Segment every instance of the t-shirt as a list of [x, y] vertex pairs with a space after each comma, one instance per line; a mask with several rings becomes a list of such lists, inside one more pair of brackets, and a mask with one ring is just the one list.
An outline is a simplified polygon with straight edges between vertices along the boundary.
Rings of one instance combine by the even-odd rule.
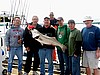
[[[55, 31], [55, 29], [50, 27], [46, 28], [43, 26], [43, 28], [40, 28], [39, 31], [41, 33], [44, 35], [51, 37], [55, 37], [56, 36]], [[49, 45], [43, 44], [42, 48], [54, 49], [55, 47], [51, 45]]]

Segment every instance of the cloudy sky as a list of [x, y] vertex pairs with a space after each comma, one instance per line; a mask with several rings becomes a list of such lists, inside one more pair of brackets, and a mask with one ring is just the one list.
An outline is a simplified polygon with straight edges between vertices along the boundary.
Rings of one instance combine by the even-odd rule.
[[[83, 18], [88, 15], [92, 16], [92, 18], [96, 20], [100, 20], [100, 9], [99, 11], [100, 3], [99, 5], [100, 1], [100, 0], [6, 0], [0, 0], [0, 11], [8, 11], [10, 12], [15, 10], [16, 12], [18, 7], [19, 8], [18, 10], [18, 14], [22, 13], [22, 10], [24, 14], [25, 12], [26, 17], [28, 22], [30, 22], [33, 15], [37, 15], [39, 18], [39, 22], [41, 23], [43, 22], [43, 18], [46, 16], [49, 16], [49, 14], [52, 10], [54, 13], [56, 18], [60, 16], [62, 16], [64, 19], [66, 23], [69, 19], [73, 19], [77, 22], [82, 22]], [[19, 2], [19, 1], [20, 1], [20, 5]], [[15, 9], [13, 8], [16, 7]], [[16, 5], [15, 3], [16, 1]]]

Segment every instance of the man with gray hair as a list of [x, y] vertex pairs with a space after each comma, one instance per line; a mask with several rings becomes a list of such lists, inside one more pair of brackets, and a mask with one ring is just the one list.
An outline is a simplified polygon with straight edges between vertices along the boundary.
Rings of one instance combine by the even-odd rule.
[[84, 21], [83, 21], [85, 24], [87, 26], [82, 29], [82, 35], [83, 41], [82, 45], [83, 51], [83, 66], [86, 67], [86, 71], [87, 75], [91, 75], [91, 69], [93, 69], [94, 75], [100, 75], [98, 69], [98, 59], [100, 56], [99, 57], [100, 49], [100, 29], [97, 27], [93, 25], [92, 24], [93, 20], [91, 16], [86, 16]]
[[29, 25], [25, 28], [24, 37], [24, 45], [26, 49], [27, 53], [27, 57], [26, 62], [24, 68], [24, 75], [28, 75], [28, 73], [29, 73], [31, 69], [32, 59], [33, 53], [34, 55], [34, 59], [33, 64], [34, 62], [33, 67], [33, 75], [40, 75], [36, 72], [38, 67], [39, 67], [40, 61], [38, 53], [39, 49], [39, 45], [42, 45], [40, 43], [33, 38], [32, 39], [32, 34], [30, 30], [34, 29], [34, 28], [38, 30], [40, 28], [42, 28], [42, 26], [38, 24], [38, 17], [37, 16], [33, 16], [32, 18], [32, 22], [28, 24]]

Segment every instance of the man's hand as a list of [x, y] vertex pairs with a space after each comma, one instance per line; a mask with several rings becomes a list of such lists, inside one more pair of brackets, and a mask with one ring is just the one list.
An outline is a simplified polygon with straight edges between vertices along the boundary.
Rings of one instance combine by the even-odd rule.
[[8, 51], [10, 51], [10, 47], [8, 45], [7, 50]]
[[26, 51], [30, 51], [30, 48], [28, 47], [26, 47]]
[[75, 55], [74, 53], [74, 57], [77, 57], [76, 53]]
[[56, 30], [58, 29], [56, 28], [55, 28], [52, 24], [50, 27], [55, 29]]
[[22, 44], [22, 39], [19, 39], [18, 42], [18, 44]]
[[100, 56], [100, 50], [98, 48], [96, 51], [96, 58], [98, 59]]

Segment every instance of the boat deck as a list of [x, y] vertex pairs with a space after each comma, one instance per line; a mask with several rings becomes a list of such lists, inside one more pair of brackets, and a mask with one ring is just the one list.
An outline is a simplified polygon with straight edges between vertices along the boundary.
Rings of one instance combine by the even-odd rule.
[[[18, 75], [18, 71], [17, 68], [13, 68], [12, 75]], [[57, 72], [55, 73], [54, 71], [54, 75], [60, 75], [58, 71], [58, 74]], [[30, 75], [34, 75], [32, 73], [32, 69], [29, 74]], [[85, 75], [87, 74], [82, 72], [80, 75]], [[40, 71], [39, 70], [37, 71], [39, 75], [40, 75]], [[85, 69], [81, 69], [83, 68], [80, 69], [85, 71]], [[99, 70], [99, 75], [100, 73], [100, 68]], [[47, 71], [46, 74], [47, 75], [48, 75]], [[23, 71], [22, 71], [23, 73], [25, 72]]]
[[[12, 75], [17, 75], [18, 73], [18, 69], [17, 71], [18, 66], [17, 61], [19, 60], [15, 59], [13, 62], [13, 68]], [[59, 62], [55, 62], [54, 60], [54, 75], [60, 75], [59, 66]], [[8, 64], [7, 61], [9, 59], [7, 59], [3, 61], [2, 64], [5, 69], [7, 69]], [[85, 68], [80, 65], [81, 69], [81, 75], [86, 75], [86, 73]], [[46, 59], [45, 67], [46, 75], [48, 75], [48, 64]], [[40, 67], [39, 67], [37, 72], [40, 74]], [[23, 67], [25, 63], [25, 60], [23, 60]], [[30, 75], [32, 75], [32, 69], [29, 74]], [[24, 70], [22, 69], [23, 74], [24, 72]], [[99, 71], [100, 73], [100, 69], [99, 67]], [[31, 68], [33, 68], [32, 66]], [[24, 57], [24, 59], [25, 59], [25, 58]], [[34, 60], [34, 59], [33, 58], [33, 60]], [[99, 60], [99, 62], [100, 62], [100, 61]]]

